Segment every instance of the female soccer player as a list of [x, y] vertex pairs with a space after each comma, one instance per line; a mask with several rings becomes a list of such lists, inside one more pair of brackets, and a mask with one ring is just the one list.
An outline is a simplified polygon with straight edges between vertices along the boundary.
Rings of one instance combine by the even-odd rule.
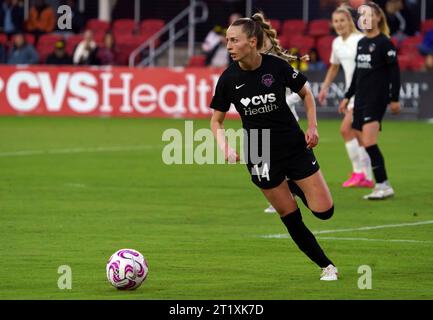
[[[331, 195], [312, 150], [318, 143], [318, 136], [314, 97], [310, 89], [305, 85], [306, 79], [302, 74], [293, 70], [287, 61], [275, 56], [259, 53], [263, 46], [264, 32], [270, 38], [280, 56], [284, 57], [276, 39], [276, 32], [266, 23], [262, 14], [255, 13], [252, 18], [241, 18], [231, 24], [226, 33], [228, 51], [234, 61], [223, 73], [219, 79], [211, 105], [214, 110], [211, 121], [211, 127], [219, 146], [225, 153], [226, 160], [232, 161], [239, 158], [234, 150], [229, 147], [224, 131], [225, 115], [233, 102], [241, 117], [250, 152], [245, 154], [248, 170], [254, 183], [260, 188], [266, 198], [278, 212], [290, 235], [301, 250], [322, 269], [321, 280], [338, 280], [338, 271], [330, 259], [325, 255], [314, 236], [303, 222], [301, 213], [289, 189], [286, 178], [293, 179], [305, 194], [309, 207], [315, 216], [321, 219], [329, 219], [333, 214], [334, 208]], [[306, 109], [308, 124], [307, 133], [303, 133], [286, 103], [286, 87], [299, 94], [303, 99]], [[255, 159], [251, 154], [252, 146], [261, 150], [263, 161]], [[253, 144], [255, 135], [260, 143], [267, 133], [271, 134], [268, 142]], [[268, 147], [269, 153], [265, 154]]]
[[368, 200], [385, 199], [394, 195], [394, 191], [388, 180], [383, 156], [377, 144], [378, 136], [381, 129], [381, 122], [389, 102], [392, 113], [399, 113], [400, 109], [399, 99], [400, 81], [400, 72], [395, 48], [389, 37], [389, 30], [384, 13], [378, 5], [369, 1], [366, 5], [370, 9], [364, 12], [363, 20], [366, 26], [365, 37], [358, 42], [356, 61], [356, 67], [350, 87], [346, 93], [339, 107], [340, 112], [346, 112], [351, 97], [355, 94], [355, 103], [352, 126], [370, 157], [376, 182], [375, 188], [372, 193], [363, 197]]
[[[327, 96], [329, 87], [337, 75], [341, 64], [345, 75], [346, 91], [351, 83], [353, 74], [355, 67], [355, 59], [358, 42], [363, 36], [356, 28], [349, 10], [347, 6], [340, 6], [332, 13], [332, 25], [339, 36], [333, 40], [330, 62], [331, 64], [329, 68], [318, 97], [319, 102], [323, 105]], [[364, 147], [360, 145], [354, 131], [351, 127], [353, 116], [354, 97], [351, 97], [349, 104], [340, 127], [340, 132], [345, 142], [347, 152], [352, 164], [353, 171], [349, 179], [342, 184], [343, 187], [362, 187], [373, 188], [374, 186], [370, 159]]]
[[[296, 104], [302, 101], [301, 97], [296, 93], [292, 92], [288, 87], [286, 90], [286, 102], [296, 120], [299, 121], [299, 117], [296, 111], [295, 104]], [[264, 32], [264, 38], [263, 47], [260, 53], [278, 55], [278, 51], [277, 53], [274, 45], [278, 45], [279, 48], [279, 43], [277, 39], [274, 39], [275, 44], [273, 44], [268, 36]], [[292, 192], [292, 195], [300, 197], [304, 204], [308, 207], [306, 201], [305, 196], [297, 185], [292, 181], [288, 181], [290, 191]], [[265, 213], [275, 213], [277, 212], [270, 202], [264, 210]], [[289, 61], [293, 61], [298, 60], [298, 57], [290, 55], [286, 55], [285, 58]], [[305, 55], [299, 58], [300, 61], [310, 61], [309, 55]], [[269, 25], [270, 30], [274, 30], [270, 24]]]

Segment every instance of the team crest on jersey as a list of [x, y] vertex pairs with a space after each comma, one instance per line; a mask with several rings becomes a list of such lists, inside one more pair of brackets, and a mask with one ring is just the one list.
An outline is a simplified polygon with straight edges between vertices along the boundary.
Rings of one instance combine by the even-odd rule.
[[369, 52], [373, 52], [375, 50], [376, 46], [373, 42], [372, 44], [369, 45]]
[[275, 82], [274, 78], [272, 74], [266, 74], [262, 76], [262, 84], [263, 84], [268, 87], [269, 87]]

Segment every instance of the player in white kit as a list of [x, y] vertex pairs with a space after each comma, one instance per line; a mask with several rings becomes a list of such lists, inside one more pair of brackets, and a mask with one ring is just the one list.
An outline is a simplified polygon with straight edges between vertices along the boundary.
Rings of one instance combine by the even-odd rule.
[[[357, 47], [358, 41], [365, 36], [357, 30], [348, 7], [343, 5], [339, 7], [333, 12], [332, 19], [333, 26], [338, 36], [333, 42], [329, 68], [318, 97], [319, 102], [323, 105], [327, 96], [329, 87], [337, 75], [340, 67], [342, 65], [345, 76], [346, 91], [351, 83], [356, 64], [355, 60], [357, 51]], [[352, 97], [340, 127], [340, 131], [345, 142], [346, 149], [349, 157], [352, 163], [353, 171], [349, 179], [343, 183], [343, 187], [358, 187], [373, 188], [374, 184], [372, 175], [371, 162], [369, 156], [364, 147], [360, 145], [352, 128], [354, 97]]]

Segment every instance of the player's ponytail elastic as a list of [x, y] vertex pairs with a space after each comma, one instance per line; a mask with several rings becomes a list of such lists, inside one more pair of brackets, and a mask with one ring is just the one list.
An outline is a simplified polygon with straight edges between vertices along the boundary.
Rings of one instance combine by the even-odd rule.
[[390, 37], [390, 31], [385, 14], [384, 12], [379, 5], [371, 1], [364, 4], [374, 9], [377, 16], [378, 15], [380, 17], [379, 28], [381, 33], [385, 34], [389, 39]]
[[[256, 13], [250, 18], [254, 21], [258, 23], [266, 36], [267, 36], [271, 43], [272, 47], [272, 52], [276, 54], [278, 56], [290, 62], [292, 61], [296, 61], [298, 58], [295, 56], [286, 53], [286, 51], [281, 48], [279, 41], [277, 37], [277, 32], [271, 25], [268, 21], [266, 21], [263, 13], [259, 12], [260, 13]], [[257, 48], [260, 49], [262, 48]]]

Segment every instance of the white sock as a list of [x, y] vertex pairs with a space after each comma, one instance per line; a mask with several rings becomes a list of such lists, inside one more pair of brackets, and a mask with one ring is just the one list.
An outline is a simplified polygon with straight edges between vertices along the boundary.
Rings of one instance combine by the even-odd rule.
[[350, 160], [351, 160], [354, 174], [355, 173], [363, 173], [363, 168], [361, 160], [359, 148], [360, 148], [359, 144], [356, 138], [353, 139], [345, 143], [346, 149]]
[[373, 174], [370, 157], [369, 156], [364, 147], [360, 146], [359, 149], [359, 153], [360, 161], [362, 165], [362, 170], [368, 180], [373, 180]]

